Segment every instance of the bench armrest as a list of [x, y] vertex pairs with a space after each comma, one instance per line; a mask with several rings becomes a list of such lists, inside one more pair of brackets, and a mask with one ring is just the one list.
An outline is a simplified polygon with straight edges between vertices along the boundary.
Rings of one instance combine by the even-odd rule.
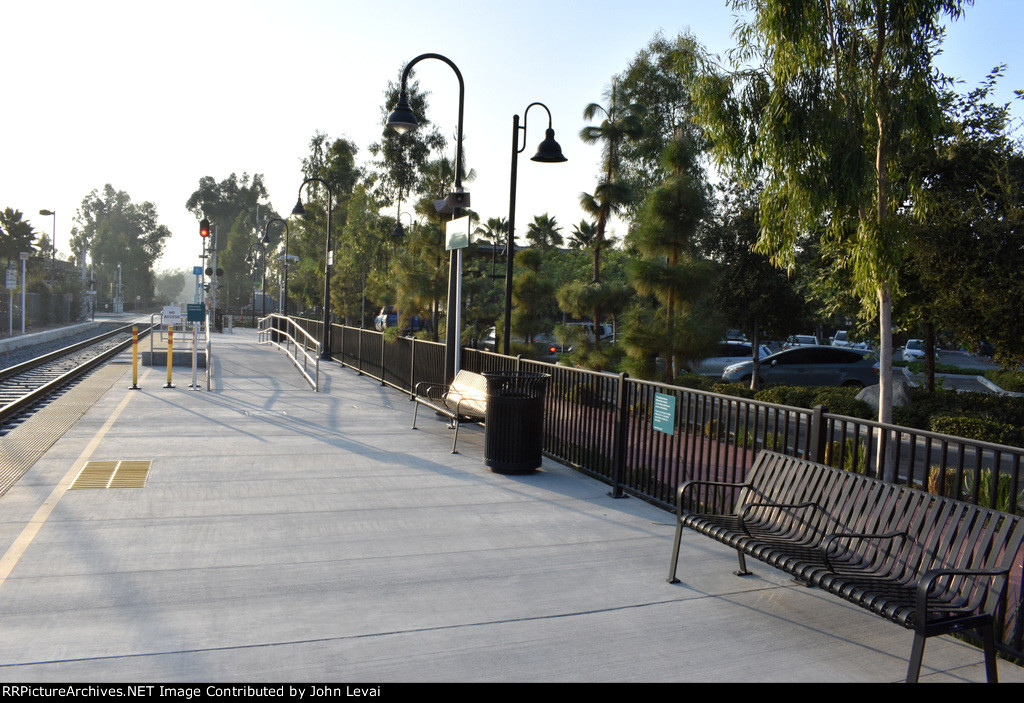
[[414, 388], [414, 397], [425, 397], [434, 400], [441, 400], [447, 391], [447, 387], [443, 385], [429, 382], [418, 382]]
[[830, 572], [835, 573], [835, 570], [832, 565], [829, 558], [829, 553], [833, 542], [840, 539], [883, 540], [893, 540], [898, 538], [907, 539], [908, 537], [907, 532], [896, 532], [877, 534], [869, 533], [865, 533], [845, 532], [847, 533], [832, 533], [825, 536], [819, 545], [822, 557], [826, 566]]
[[749, 509], [759, 507], [797, 509], [810, 508], [821, 510], [819, 505], [810, 501], [790, 504], [766, 502], [745, 504], [739, 516], [740, 528], [749, 536], [751, 536], [746, 524], [747, 513]]
[[923, 574], [917, 584], [916, 609], [914, 616], [916, 623], [922, 626], [927, 622], [927, 607], [930, 594], [936, 582], [941, 578], [955, 576], [981, 577], [992, 578], [1009, 575], [1010, 567], [1000, 569], [930, 569]]
[[[676, 502], [677, 516], [681, 516], [682, 513], [685, 494], [689, 493], [693, 488], [702, 487], [711, 487], [740, 489], [749, 487], [749, 483], [722, 482], [695, 480], [688, 480], [681, 484], [677, 491], [677, 498]], [[700, 513], [709, 515], [717, 513]], [[728, 512], [732, 513], [731, 507]]]

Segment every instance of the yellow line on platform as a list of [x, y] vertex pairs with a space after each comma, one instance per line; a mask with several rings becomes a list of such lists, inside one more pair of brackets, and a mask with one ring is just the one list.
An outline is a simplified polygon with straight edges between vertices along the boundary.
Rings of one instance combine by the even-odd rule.
[[[11, 546], [0, 560], [0, 586], [3, 585], [58, 503], [106, 435], [122, 413], [135, 393], [128, 391], [107, 420], [94, 436], [67, 473], [36, 512]], [[144, 373], [144, 378], [149, 375], [149, 369]]]

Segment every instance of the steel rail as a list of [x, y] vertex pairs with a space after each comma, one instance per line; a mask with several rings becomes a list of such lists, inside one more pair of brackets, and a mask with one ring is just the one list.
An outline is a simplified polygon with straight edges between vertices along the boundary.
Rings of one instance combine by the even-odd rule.
[[[37, 386], [16, 399], [0, 407], [0, 423], [4, 423], [9, 419], [21, 413], [28, 407], [89, 372], [99, 365], [131, 346], [133, 339], [129, 338], [105, 350], [68, 371]], [[42, 366], [83, 350], [119, 334], [130, 333], [135, 325], [128, 325], [52, 352], [0, 371], [0, 381], [4, 381], [32, 371]], [[140, 336], [149, 333], [153, 327], [148, 326], [140, 330]]]

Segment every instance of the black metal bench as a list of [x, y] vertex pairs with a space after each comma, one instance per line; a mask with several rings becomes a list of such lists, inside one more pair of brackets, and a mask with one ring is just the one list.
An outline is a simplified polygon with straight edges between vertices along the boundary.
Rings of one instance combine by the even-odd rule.
[[481, 422], [485, 419], [487, 400], [487, 385], [486, 378], [480, 374], [460, 369], [449, 386], [423, 382], [416, 384], [412, 398], [416, 403], [412, 427], [417, 430], [416, 423], [419, 406], [424, 405], [449, 418], [449, 426], [455, 428], [451, 453], [457, 453], [456, 448], [459, 426], [465, 422]]
[[677, 498], [677, 525], [669, 578], [675, 584], [682, 529], [687, 527], [738, 550], [740, 575], [747, 575], [746, 554], [790, 574], [800, 582], [823, 589], [915, 632], [906, 681], [918, 681], [926, 637], [974, 629], [983, 641], [988, 681], [997, 681], [994, 628], [1002, 625], [1008, 576], [1024, 540], [1024, 518], [995, 511], [774, 452], [761, 451], [743, 484], [690, 480], [679, 487]]

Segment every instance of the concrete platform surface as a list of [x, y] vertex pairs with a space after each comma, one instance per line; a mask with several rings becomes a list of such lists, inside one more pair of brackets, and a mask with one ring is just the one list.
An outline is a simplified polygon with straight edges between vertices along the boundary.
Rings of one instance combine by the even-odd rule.
[[[130, 391], [131, 367], [112, 363], [98, 372], [107, 389], [0, 500], [0, 682], [896, 682], [904, 678], [912, 633], [753, 562], [754, 577], [735, 577], [736, 554], [702, 536], [685, 534], [681, 560], [682, 585], [667, 584], [673, 516], [635, 498], [612, 499], [608, 486], [548, 460], [534, 475], [508, 476], [491, 473], [482, 462], [482, 429], [467, 425], [460, 430], [459, 454], [450, 454], [450, 432], [443, 421], [427, 413], [411, 432], [412, 405], [404, 394], [329, 361], [321, 371], [323, 391], [314, 394], [282, 352], [258, 344], [251, 329], [213, 337], [213, 390], [190, 390], [186, 374], [176, 375], [171, 389], [159, 368], [140, 371], [140, 390]], [[925, 651], [924, 682], [982, 681], [981, 651], [950, 638], [932, 638]], [[151, 461], [144, 488], [69, 488], [83, 466], [117, 461]], [[1024, 669], [1000, 661], [1000, 680], [1024, 682]], [[45, 432], [30, 421], [15, 431]]]

